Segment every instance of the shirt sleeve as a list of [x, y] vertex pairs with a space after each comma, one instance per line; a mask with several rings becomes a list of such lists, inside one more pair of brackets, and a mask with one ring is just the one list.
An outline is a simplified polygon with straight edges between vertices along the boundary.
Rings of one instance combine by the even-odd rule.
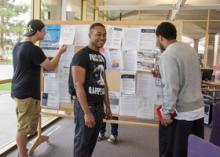
[[106, 71], [107, 68], [107, 64], [106, 66], [107, 62], [106, 64], [106, 59], [104, 55], [101, 56], [104, 58], [104, 68]]
[[89, 57], [88, 53], [85, 53], [81, 51], [82, 52], [77, 52], [74, 56], [72, 62], [72, 66], [79, 66], [85, 69], [87, 69], [89, 62]]
[[30, 55], [32, 62], [36, 65], [40, 65], [44, 60], [45, 62], [46, 57], [47, 58], [44, 53], [39, 47], [34, 47], [36, 48], [32, 50]]
[[174, 110], [176, 108], [176, 104], [178, 100], [178, 96], [180, 88], [179, 78], [179, 74], [178, 65], [176, 61], [170, 56], [166, 55], [162, 55], [160, 59], [159, 66], [161, 76], [163, 87], [163, 94], [164, 96], [162, 108], [163, 115], [165, 119], [169, 119], [170, 117], [170, 112]]

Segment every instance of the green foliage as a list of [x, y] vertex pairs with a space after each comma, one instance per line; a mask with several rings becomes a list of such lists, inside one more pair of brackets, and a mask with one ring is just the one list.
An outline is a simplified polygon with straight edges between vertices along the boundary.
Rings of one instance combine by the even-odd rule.
[[10, 91], [11, 89], [11, 83], [7, 83], [3, 84], [0, 84], [0, 91]]
[[24, 29], [25, 24], [23, 20], [19, 18], [20, 15], [26, 13], [28, 9], [28, 6], [22, 5], [15, 5], [8, 0], [1, 0], [2, 7], [0, 7], [0, 55], [4, 53], [6, 51], [6, 47], [9, 48], [13, 47], [13, 46], [17, 41], [21, 39]]

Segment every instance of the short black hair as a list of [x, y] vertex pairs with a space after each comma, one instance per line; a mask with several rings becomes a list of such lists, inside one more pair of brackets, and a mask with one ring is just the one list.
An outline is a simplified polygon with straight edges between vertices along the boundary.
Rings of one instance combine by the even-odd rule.
[[105, 30], [105, 26], [101, 23], [95, 23], [91, 25], [89, 30], [90, 30], [91, 33], [91, 29], [92, 30], [96, 27], [103, 27]]
[[163, 23], [159, 24], [156, 30], [156, 35], [159, 36], [159, 35], [169, 40], [176, 39], [177, 35], [177, 32], [175, 27], [172, 23], [168, 22], [161, 22]]

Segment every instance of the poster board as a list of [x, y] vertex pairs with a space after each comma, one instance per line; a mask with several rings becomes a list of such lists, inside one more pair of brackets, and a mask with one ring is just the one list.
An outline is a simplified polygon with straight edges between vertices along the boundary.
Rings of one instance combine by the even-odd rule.
[[[130, 29], [141, 28], [139, 29], [146, 28], [151, 28], [151, 27], [155, 28], [158, 24], [162, 22], [163, 21], [154, 20], [156, 21], [114, 21], [100, 22], [109, 27], [124, 28]], [[109, 91], [120, 92], [121, 90], [121, 77], [123, 73], [123, 69], [121, 70], [113, 70], [107, 71], [107, 78], [109, 89]], [[61, 28], [63, 25], [67, 26], [69, 25], [74, 26], [79, 29], [79, 28], [83, 28], [85, 30], [76, 31], [75, 34], [75, 40], [78, 32], [83, 33], [88, 33], [88, 31], [90, 24], [95, 23], [91, 21], [83, 22], [76, 21], [78, 22], [66, 21], [45, 21], [46, 25], [50, 26], [54, 26], [59, 27], [57, 26], [58, 24]], [[148, 112], [141, 112], [133, 114], [128, 114], [121, 112], [120, 112], [119, 116], [131, 117], [140, 118], [155, 119], [155, 113], [154, 115], [155, 107], [156, 106], [148, 108], [148, 105], [142, 103], [145, 101], [144, 97], [137, 100], [137, 104], [143, 104], [140, 108], [136, 108], [135, 110], [144, 110], [149, 109], [152, 111]], [[73, 109], [72, 105], [70, 103], [66, 102], [59, 102], [59, 106], [58, 111], [65, 111], [65, 113], [71, 113]], [[176, 21], [172, 22], [174, 23], [177, 29], [178, 35], [177, 34], [178, 40], [181, 40], [182, 32], [182, 25], [183, 27], [182, 21]], [[72, 52], [76, 52], [83, 47], [88, 44], [88, 40], [84, 38], [83, 40], [79, 40], [77, 44], [80, 46], [74, 46], [74, 51]], [[137, 74], [137, 76], [142, 74], [149, 75], [150, 75], [150, 70], [146, 71], [144, 71], [140, 70], [140, 71], [136, 70]], [[116, 46], [112, 48], [117, 48], [119, 44], [115, 44], [117, 45]], [[137, 77], [135, 75], [135, 81], [137, 81]], [[118, 35], [118, 32], [116, 32], [116, 35]], [[78, 44], [81, 42], [82, 45]], [[137, 84], [134, 85], [137, 87]], [[143, 48], [144, 44], [142, 44]], [[148, 116], [146, 115], [144, 114], [148, 114]], [[122, 95], [119, 96], [122, 97]], [[46, 109], [45, 112], [47, 112]], [[114, 32], [113, 35], [114, 37]], [[110, 45], [112, 44], [107, 44]], [[154, 78], [149, 78], [152, 79]], [[131, 100], [134, 101], [136, 100]]]

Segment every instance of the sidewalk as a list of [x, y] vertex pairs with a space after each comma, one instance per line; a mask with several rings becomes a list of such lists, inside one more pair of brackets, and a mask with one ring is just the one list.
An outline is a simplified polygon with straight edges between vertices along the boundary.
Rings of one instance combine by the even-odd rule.
[[11, 65], [0, 65], [0, 80], [9, 79], [11, 79], [13, 74], [13, 66]]
[[[15, 141], [16, 131], [17, 126], [15, 108], [15, 103], [13, 99], [11, 97], [9, 91], [6, 92], [8, 93], [0, 93], [0, 131], [0, 150], [7, 144], [11, 143]], [[42, 116], [42, 124], [43, 124], [50, 121], [54, 117], [48, 116]], [[1, 157], [1, 153], [0, 155]]]
[[7, 91], [7, 94], [0, 93], [0, 127], [0, 149], [1, 147], [1, 146], [9, 142], [10, 141], [15, 140], [16, 130], [16, 124], [17, 126], [16, 119], [15, 108], [15, 104], [12, 98], [11, 98], [9, 93]]

